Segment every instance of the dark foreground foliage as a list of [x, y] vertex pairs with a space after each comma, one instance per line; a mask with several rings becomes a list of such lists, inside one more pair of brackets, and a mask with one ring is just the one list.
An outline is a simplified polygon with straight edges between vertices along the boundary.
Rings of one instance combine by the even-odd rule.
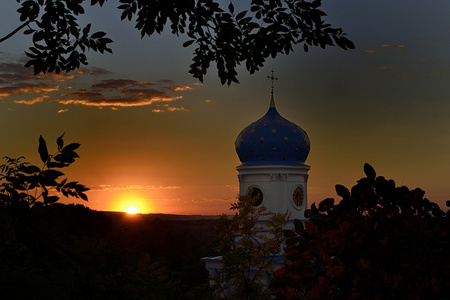
[[32, 207], [25, 205], [17, 205], [0, 208], [0, 299], [200, 299], [208, 293], [207, 273], [199, 259], [212, 251], [208, 243], [208, 234], [213, 220], [190, 221], [151, 219], [144, 215], [128, 216], [122, 213], [110, 214], [94, 211], [80, 205], [67, 205], [55, 204], [47, 206], [38, 203]]
[[444, 212], [434, 203], [425, 198], [422, 189], [409, 190], [406, 186], [396, 187], [394, 181], [388, 180], [381, 176], [377, 177], [373, 168], [367, 164], [363, 167], [367, 177], [361, 179], [350, 191], [342, 185], [336, 185], [337, 194], [343, 198], [339, 204], [335, 204], [333, 199], [327, 199], [321, 202], [318, 208], [313, 204], [307, 212], [310, 222], [306, 223], [304, 228], [298, 224], [295, 231], [286, 232], [288, 249], [286, 249], [287, 265], [276, 272], [276, 278], [271, 285], [276, 288], [279, 299], [450, 299], [450, 211]]

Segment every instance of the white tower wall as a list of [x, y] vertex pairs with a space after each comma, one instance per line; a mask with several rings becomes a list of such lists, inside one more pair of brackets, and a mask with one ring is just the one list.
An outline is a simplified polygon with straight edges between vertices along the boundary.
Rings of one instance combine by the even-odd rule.
[[[304, 164], [295, 166], [291, 165], [267, 165], [237, 166], [240, 189], [240, 195], [247, 195], [252, 188], [257, 188], [262, 191], [263, 198], [262, 203], [256, 207], [264, 207], [269, 211], [273, 213], [286, 213], [287, 210], [291, 213], [290, 220], [292, 223], [294, 219], [304, 220], [304, 213], [307, 208], [307, 183], [308, 175], [307, 173], [310, 167]], [[294, 193], [299, 187], [301, 190], [302, 198], [300, 200], [297, 191], [297, 204], [301, 200], [301, 205], [296, 205], [294, 198]]]

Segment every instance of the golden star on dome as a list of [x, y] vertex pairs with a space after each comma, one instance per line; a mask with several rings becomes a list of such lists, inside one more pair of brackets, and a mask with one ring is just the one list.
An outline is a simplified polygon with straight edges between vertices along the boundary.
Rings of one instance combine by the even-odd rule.
[[289, 138], [288, 140], [288, 137], [284, 137], [283, 140], [284, 142], [288, 142]]
[[260, 137], [259, 141], [262, 142], [264, 142], [264, 137]]

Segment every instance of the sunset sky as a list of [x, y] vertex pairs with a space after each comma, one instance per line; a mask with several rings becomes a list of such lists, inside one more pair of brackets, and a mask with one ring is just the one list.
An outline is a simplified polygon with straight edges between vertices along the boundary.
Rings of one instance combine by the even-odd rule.
[[[113, 40], [113, 54], [88, 53], [89, 65], [77, 71], [62, 75], [34, 76], [31, 69], [24, 68], [24, 52], [31, 43], [22, 33], [0, 44], [0, 156], [25, 156], [30, 162], [40, 165], [37, 149], [39, 134], [46, 139], [50, 152], [56, 152], [56, 138], [65, 132], [65, 141], [81, 143], [78, 162], [65, 171], [69, 178], [90, 187], [89, 202], [80, 202], [96, 210], [122, 210], [133, 205], [143, 213], [213, 214], [229, 213], [229, 207], [238, 194], [237, 167], [240, 163], [234, 149], [234, 141], [240, 131], [267, 111], [270, 99], [270, 82], [266, 79], [272, 68], [278, 78], [275, 88], [275, 100], [279, 114], [304, 128], [311, 140], [311, 151], [306, 163], [311, 166], [308, 184], [308, 203], [317, 202], [329, 197], [337, 197], [333, 187], [338, 183], [351, 188], [363, 175], [363, 165], [367, 162], [380, 174], [410, 188], [420, 187], [426, 191], [426, 197], [443, 207], [450, 198], [450, 14], [450, 1], [396, 0], [323, 0], [323, 9], [328, 15], [327, 21], [337, 27], [342, 27], [356, 46], [356, 50], [345, 51], [338, 48], [313, 49], [306, 53], [298, 46], [293, 54], [268, 60], [265, 67], [250, 76], [243, 67], [238, 70], [240, 83], [222, 87], [213, 67], [202, 84], [188, 74], [194, 48], [183, 48], [181, 44], [189, 38], [172, 36], [168, 33], [140, 40], [140, 34], [131, 23], [121, 21], [116, 2], [110, 0], [104, 8], [90, 8], [82, 23], [92, 23], [95, 31], [106, 31]], [[16, 0], [2, 1], [0, 8], [1, 38], [19, 25]]]

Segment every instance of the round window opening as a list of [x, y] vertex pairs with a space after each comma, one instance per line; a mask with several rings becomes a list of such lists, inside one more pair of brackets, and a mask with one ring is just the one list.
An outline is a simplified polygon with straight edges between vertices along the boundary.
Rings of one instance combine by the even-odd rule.
[[258, 206], [262, 204], [263, 199], [263, 195], [262, 191], [259, 188], [253, 187], [249, 189], [249, 193], [248, 193], [251, 198], [252, 198], [253, 206]]
[[297, 187], [294, 191], [293, 196], [293, 201], [295, 205], [295, 206], [300, 207], [302, 206], [304, 198], [303, 189], [301, 187]]

